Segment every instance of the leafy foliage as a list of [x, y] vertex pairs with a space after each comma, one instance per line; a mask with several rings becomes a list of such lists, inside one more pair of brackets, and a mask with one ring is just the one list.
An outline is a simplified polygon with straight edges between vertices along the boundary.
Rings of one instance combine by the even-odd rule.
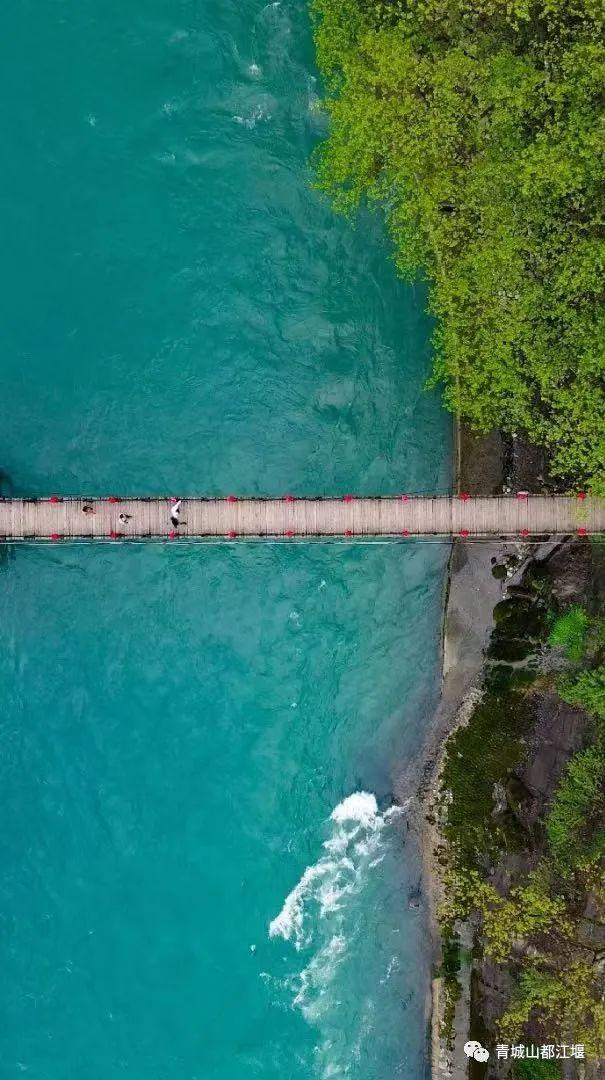
[[605, 1003], [595, 991], [595, 972], [591, 963], [577, 962], [555, 974], [542, 969], [537, 965], [530, 966], [522, 974], [515, 1002], [502, 1019], [501, 1029], [504, 1036], [510, 1039], [516, 1038], [532, 1015], [538, 1012], [544, 1016], [552, 1031], [558, 1031], [561, 1017], [565, 1017], [570, 1029], [574, 1034], [574, 1040], [585, 1045], [587, 1056], [600, 1058], [605, 1052]]
[[575, 606], [556, 619], [550, 634], [549, 643], [554, 646], [564, 648], [567, 659], [578, 662], [583, 656], [587, 632], [590, 620], [587, 612], [579, 606]]
[[592, 616], [579, 606], [575, 606], [559, 617], [554, 623], [550, 637], [550, 644], [564, 646], [567, 658], [577, 666], [566, 673], [559, 682], [559, 693], [564, 700], [585, 710], [600, 721], [605, 719], [605, 617], [601, 616]]
[[[534, 566], [525, 571], [523, 579], [523, 596], [511, 596], [494, 608], [495, 625], [486, 655], [488, 666], [484, 677], [481, 697], [475, 706], [468, 724], [458, 727], [448, 741], [441, 778], [445, 815], [443, 833], [448, 843], [449, 857], [463, 874], [484, 865], [487, 859], [495, 859], [502, 850], [516, 850], [523, 844], [524, 837], [513, 808], [510, 782], [525, 751], [526, 739], [534, 719], [534, 707], [529, 689], [536, 675], [530, 665], [547, 634], [548, 626], [547, 614], [551, 597], [549, 585]], [[498, 661], [510, 658], [511, 648], [518, 649], [518, 657], [526, 660], [525, 667], [513, 667]], [[494, 815], [494, 793], [498, 788], [506, 804], [498, 814]]]
[[444, 999], [444, 1006], [441, 1027], [441, 1037], [445, 1039], [448, 1045], [452, 1050], [454, 1043], [454, 1026], [456, 1007], [462, 991], [458, 976], [461, 966], [461, 947], [458, 935], [453, 930], [443, 936], [442, 963], [438, 973], [442, 980]]
[[569, 870], [578, 860], [594, 830], [595, 820], [602, 816], [605, 803], [605, 752], [598, 744], [576, 754], [572, 759], [559, 786], [546, 822], [546, 829], [552, 855], [559, 869]]
[[[445, 875], [440, 920], [445, 941], [454, 940], [460, 919], [480, 927], [476, 945], [491, 962], [506, 966], [518, 983], [495, 1038], [569, 1042], [570, 1034], [594, 1056], [605, 1053], [605, 873], [605, 727], [594, 724], [595, 744], [574, 756], [559, 781], [542, 830], [526, 817], [527, 788], [517, 769], [533, 739], [529, 739], [536, 715], [533, 689], [544, 685], [544, 674], [533, 682], [531, 654], [522, 671], [489, 660], [518, 639], [535, 652], [546, 639], [567, 651], [568, 671], [564, 685], [570, 696], [599, 716], [605, 648], [605, 619], [575, 606], [553, 621], [545, 615], [558, 604], [547, 574], [526, 571], [522, 589], [497, 606], [483, 689], [466, 727], [459, 728], [448, 741], [442, 776], [442, 835], [446, 846], [439, 852]], [[517, 638], [525, 626], [526, 640]]]
[[565, 903], [560, 897], [552, 896], [536, 874], [525, 887], [513, 889], [508, 898], [497, 897], [485, 911], [483, 925], [486, 953], [497, 962], [504, 963], [510, 955], [515, 938], [526, 938], [541, 933], [554, 930], [564, 933], [568, 931], [568, 925], [565, 918]]
[[475, 867], [504, 847], [516, 847], [515, 821], [505, 814], [494, 822], [493, 786], [506, 779], [522, 757], [524, 746], [524, 738], [533, 717], [532, 707], [524, 692], [511, 683], [506, 675], [496, 672], [488, 679], [483, 698], [476, 708], [468, 726], [459, 728], [450, 740], [442, 777], [443, 788], [451, 793], [444, 833], [451, 846], [451, 851], [460, 867]]
[[561, 697], [568, 702], [584, 709], [601, 720], [605, 720], [605, 663], [594, 669], [581, 672], [574, 677], [562, 680], [559, 690]]
[[513, 1067], [513, 1075], [516, 1080], [557, 1080], [561, 1075], [561, 1070], [560, 1063], [555, 1060], [541, 1059], [521, 1059], [516, 1061]]
[[313, 0], [318, 60], [327, 80], [330, 133], [316, 156], [317, 183], [341, 211], [352, 213], [364, 198], [385, 208], [399, 269], [408, 276], [423, 272], [431, 281], [431, 309], [437, 318], [435, 379], [444, 383], [446, 404], [478, 429], [526, 430], [532, 439], [549, 447], [553, 472], [566, 481], [587, 480], [595, 492], [605, 492], [605, 177], [603, 96], [605, 92], [605, 10], [599, 0]]

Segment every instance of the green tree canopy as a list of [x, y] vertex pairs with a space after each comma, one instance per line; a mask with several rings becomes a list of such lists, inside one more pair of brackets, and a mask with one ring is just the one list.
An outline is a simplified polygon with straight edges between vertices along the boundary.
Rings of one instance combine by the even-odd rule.
[[444, 382], [446, 404], [479, 430], [524, 431], [550, 451], [553, 472], [569, 484], [583, 482], [605, 494], [605, 5], [599, 0], [314, 0], [318, 59], [327, 81], [330, 130], [316, 157], [317, 183], [344, 212], [353, 212], [361, 200], [378, 203], [386, 212], [399, 268], [408, 276], [424, 273], [431, 282], [430, 307], [437, 319], [435, 379]]

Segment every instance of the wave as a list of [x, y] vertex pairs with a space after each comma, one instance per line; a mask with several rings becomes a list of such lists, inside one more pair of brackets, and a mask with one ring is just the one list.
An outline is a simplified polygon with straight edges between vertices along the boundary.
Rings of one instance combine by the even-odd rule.
[[330, 816], [331, 834], [323, 845], [325, 853], [315, 864], [306, 868], [299, 882], [287, 897], [280, 912], [269, 924], [269, 935], [292, 941], [299, 950], [312, 944], [318, 917], [322, 919], [341, 910], [347, 897], [353, 894], [362, 884], [364, 873], [381, 862], [380, 844], [385, 826], [404, 811], [404, 807], [392, 806], [383, 814], [379, 813], [376, 799], [373, 794], [361, 791], [351, 794], [335, 807]]
[[[304, 966], [288, 980], [293, 1005], [301, 1011], [307, 1021], [321, 1032], [315, 1051], [319, 1075], [325, 1078], [349, 1075], [371, 1033], [376, 993], [381, 988], [366, 986], [368, 996], [364, 1006], [358, 998], [353, 1008], [345, 1002], [360, 983], [360, 969], [368, 958], [364, 931], [369, 912], [376, 909], [377, 894], [380, 890], [380, 876], [374, 872], [389, 850], [389, 826], [405, 812], [405, 806], [392, 806], [381, 814], [374, 794], [360, 791], [350, 795], [334, 808], [327, 824], [328, 832], [319, 861], [306, 868], [299, 881], [286, 898], [280, 912], [269, 924], [269, 935], [292, 943], [297, 951], [305, 954]], [[356, 1011], [357, 1019], [347, 1037], [343, 1030], [343, 1008], [346, 1013]], [[390, 954], [387, 963], [386, 980], [398, 959]]]

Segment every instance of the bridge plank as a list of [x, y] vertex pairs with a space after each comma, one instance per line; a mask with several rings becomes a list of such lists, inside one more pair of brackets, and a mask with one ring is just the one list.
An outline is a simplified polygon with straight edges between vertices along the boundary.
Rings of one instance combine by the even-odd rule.
[[[284, 537], [290, 532], [299, 537], [345, 536], [349, 533], [359, 537], [399, 536], [405, 530], [416, 536], [455, 536], [468, 531], [469, 536], [494, 536], [517, 537], [525, 529], [531, 535], [567, 535], [585, 527], [590, 534], [605, 532], [605, 499], [568, 496], [531, 496], [521, 500], [512, 495], [464, 499], [449, 496], [362, 498], [346, 501], [340, 498], [286, 500], [282, 499], [184, 499], [178, 534], [181, 538], [228, 537], [232, 533], [242, 537]], [[0, 499], [0, 535], [10, 540], [48, 539], [56, 535], [69, 539], [106, 539], [114, 531], [123, 537], [166, 539], [171, 530], [169, 497], [127, 498], [113, 504], [106, 499], [73, 497], [54, 502], [47, 499]], [[119, 512], [130, 514], [132, 520], [125, 525], [119, 522]], [[94, 506], [95, 514], [84, 514], [82, 508], [86, 501]]]

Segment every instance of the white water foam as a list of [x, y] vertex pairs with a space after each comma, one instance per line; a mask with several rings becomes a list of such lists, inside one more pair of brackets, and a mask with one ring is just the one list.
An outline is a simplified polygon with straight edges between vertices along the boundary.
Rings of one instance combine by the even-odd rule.
[[264, 105], [258, 103], [253, 109], [250, 115], [246, 116], [236, 114], [231, 118], [234, 122], [250, 130], [255, 128], [258, 123], [263, 122], [267, 123], [271, 120], [272, 115]]
[[[280, 912], [269, 924], [269, 937], [291, 941], [297, 951], [312, 952], [306, 964], [288, 983], [293, 993], [293, 1005], [300, 1009], [306, 1020], [322, 1033], [316, 1049], [316, 1063], [323, 1078], [348, 1075], [359, 1048], [338, 1036], [341, 997], [348, 980], [341, 968], [359, 961], [359, 914], [369, 899], [361, 894], [375, 882], [375, 868], [382, 862], [387, 850], [388, 825], [404, 813], [405, 807], [395, 806], [380, 814], [374, 794], [361, 791], [350, 795], [334, 808], [328, 822], [329, 835], [323, 843], [323, 853], [316, 863], [306, 868], [298, 883], [287, 897]], [[359, 1039], [363, 1043], [364, 1035], [360, 1027]]]
[[306, 868], [299, 882], [287, 897], [280, 912], [269, 924], [269, 936], [292, 940], [298, 950], [312, 944], [317, 916], [321, 919], [341, 909], [344, 902], [361, 884], [364, 872], [372, 869], [381, 861], [380, 842], [385, 825], [403, 812], [403, 807], [392, 806], [383, 814], [379, 813], [375, 795], [365, 792], [355, 792], [337, 805], [330, 816], [331, 834], [323, 845], [325, 853], [315, 864]]

